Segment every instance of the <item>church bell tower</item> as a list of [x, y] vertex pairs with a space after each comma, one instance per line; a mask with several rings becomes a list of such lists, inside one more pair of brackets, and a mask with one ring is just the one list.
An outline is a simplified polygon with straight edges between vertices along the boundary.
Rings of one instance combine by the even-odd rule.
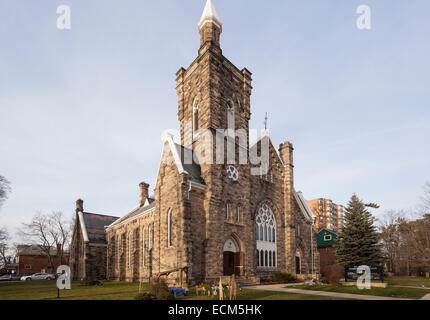
[[188, 69], [181, 68], [177, 73], [178, 116], [181, 126], [181, 144], [194, 150], [199, 143], [198, 131], [204, 129], [212, 131], [215, 136], [216, 129], [242, 129], [246, 134], [246, 142], [242, 142], [243, 145], [249, 145], [249, 130], [251, 85], [251, 73], [245, 68], [240, 70], [223, 56], [220, 41], [223, 25], [213, 4], [212, 0], [207, 0], [198, 28], [200, 35], [200, 46], [197, 57]]

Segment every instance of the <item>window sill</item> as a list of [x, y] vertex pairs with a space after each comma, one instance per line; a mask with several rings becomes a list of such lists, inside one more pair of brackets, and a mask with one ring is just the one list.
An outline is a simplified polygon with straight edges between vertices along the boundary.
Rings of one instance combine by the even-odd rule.
[[245, 225], [241, 223], [238, 223], [229, 221], [225, 221], [225, 224], [236, 226], [241, 227], [245, 227]]

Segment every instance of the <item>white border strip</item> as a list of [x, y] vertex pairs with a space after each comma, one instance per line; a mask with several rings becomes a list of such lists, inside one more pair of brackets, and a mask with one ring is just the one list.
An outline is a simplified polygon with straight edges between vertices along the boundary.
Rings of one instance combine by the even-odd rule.
[[300, 191], [298, 192], [294, 191], [294, 193], [296, 200], [297, 201], [302, 212], [309, 221], [313, 222], [314, 215], [307, 204], [305, 199]]
[[78, 213], [80, 224], [82, 231], [84, 239], [85, 242], [89, 242], [89, 240], [85, 224], [83, 214], [80, 210]]
[[182, 164], [180, 156], [178, 153], [173, 140], [173, 135], [169, 133], [167, 133], [165, 137], [165, 141], [167, 141], [171, 150], [174, 160], [179, 172], [179, 174], [188, 174], [188, 172], [184, 170], [184, 168]]

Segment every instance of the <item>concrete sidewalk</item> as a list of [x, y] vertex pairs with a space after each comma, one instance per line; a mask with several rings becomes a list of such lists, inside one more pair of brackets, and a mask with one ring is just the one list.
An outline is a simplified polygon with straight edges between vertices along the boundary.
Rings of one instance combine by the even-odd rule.
[[426, 294], [425, 296], [420, 299], [421, 300], [430, 300], [430, 294]]
[[[245, 288], [248, 289], [270, 291], [281, 292], [301, 294], [331, 297], [340, 298], [360, 300], [412, 300], [414, 299], [399, 298], [385, 297], [379, 296], [363, 295], [344, 293], [321, 291], [307, 290], [291, 288], [286, 288], [286, 284], [276, 284], [274, 285], [268, 285], [250, 286]], [[424, 300], [428, 300], [424, 298], [430, 295], [428, 295], [421, 299]]]

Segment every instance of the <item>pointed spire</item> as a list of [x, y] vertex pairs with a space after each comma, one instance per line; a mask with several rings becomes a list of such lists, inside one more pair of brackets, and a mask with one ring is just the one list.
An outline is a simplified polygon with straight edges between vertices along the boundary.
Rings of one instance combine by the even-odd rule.
[[207, 0], [201, 19], [198, 25], [200, 30], [206, 23], [211, 22], [218, 26], [221, 30], [222, 28], [222, 24], [220, 20], [216, 10], [213, 4], [212, 0]]

